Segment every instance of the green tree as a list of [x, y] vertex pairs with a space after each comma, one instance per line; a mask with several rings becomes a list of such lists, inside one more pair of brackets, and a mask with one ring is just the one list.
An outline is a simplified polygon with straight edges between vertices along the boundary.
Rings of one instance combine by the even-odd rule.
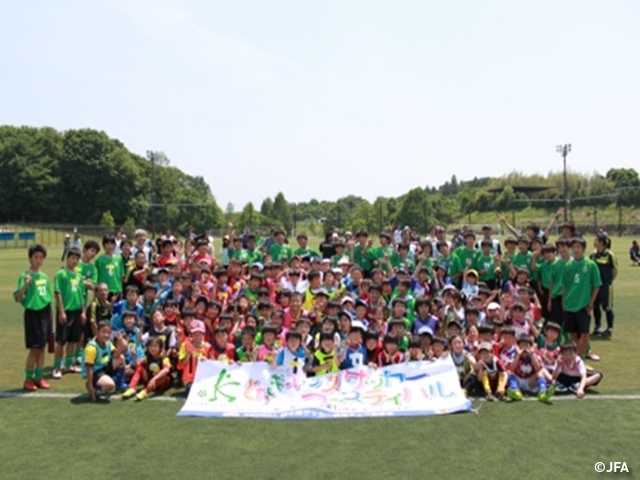
[[404, 226], [406, 225], [423, 232], [427, 230], [429, 225], [428, 213], [431, 209], [429, 203], [428, 195], [423, 188], [419, 187], [413, 189], [408, 192], [404, 199], [396, 217], [396, 224]]
[[270, 218], [274, 216], [273, 213], [273, 206], [274, 204], [270, 197], [266, 197], [268, 198], [264, 199], [261, 205], [260, 212], [264, 217], [268, 217]]
[[290, 206], [282, 192], [279, 192], [274, 199], [272, 211], [272, 217], [278, 221], [283, 227], [285, 231], [290, 232], [293, 226], [293, 218]]
[[113, 228], [115, 227], [115, 221], [113, 216], [110, 211], [106, 210], [102, 215], [99, 222], [99, 225], [106, 227]]

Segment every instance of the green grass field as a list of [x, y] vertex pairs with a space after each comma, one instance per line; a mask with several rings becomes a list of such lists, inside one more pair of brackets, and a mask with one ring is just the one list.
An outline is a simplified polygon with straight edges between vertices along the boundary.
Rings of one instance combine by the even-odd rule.
[[[3, 320], [0, 342], [0, 478], [135, 478], [207, 476], [213, 478], [418, 478], [427, 476], [445, 478], [509, 478], [518, 475], [527, 478], [598, 478], [593, 465], [598, 461], [626, 461], [632, 475], [640, 466], [636, 455], [640, 434], [635, 421], [640, 415], [640, 402], [637, 398], [611, 399], [609, 394], [640, 395], [640, 379], [635, 371], [639, 346], [637, 321], [640, 268], [630, 268], [625, 251], [631, 240], [614, 238], [615, 248], [622, 268], [616, 286], [616, 329], [612, 341], [593, 341], [593, 349], [602, 356], [602, 362], [590, 364], [604, 372], [604, 382], [585, 400], [554, 401], [550, 406], [533, 401], [511, 404], [477, 402], [478, 413], [433, 417], [307, 421], [183, 418], [176, 417], [181, 401], [111, 402], [91, 404], [81, 395], [83, 387], [79, 374], [54, 381], [51, 393], [62, 393], [74, 398], [9, 398], [7, 394], [21, 389], [25, 356], [21, 307], [11, 300], [17, 277], [27, 264], [25, 249], [0, 250], [0, 310]], [[45, 269], [51, 276], [60, 266], [60, 250], [52, 249]]]

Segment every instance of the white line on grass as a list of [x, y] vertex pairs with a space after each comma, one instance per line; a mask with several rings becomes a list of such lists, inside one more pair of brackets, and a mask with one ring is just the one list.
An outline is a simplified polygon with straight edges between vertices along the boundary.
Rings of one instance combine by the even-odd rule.
[[[87, 398], [86, 394], [63, 393], [47, 392], [28, 393], [24, 392], [0, 392], [0, 398], [39, 398], [76, 399]], [[640, 394], [595, 394], [593, 395], [586, 395], [583, 399], [579, 399], [573, 395], [561, 396], [556, 396], [551, 399], [552, 402], [559, 401], [577, 400], [608, 400], [629, 401], [640, 400]], [[147, 400], [155, 401], [178, 402], [184, 402], [185, 397], [159, 396], [152, 396]], [[111, 400], [123, 400], [120, 395], [115, 394], [107, 397]], [[523, 401], [539, 401], [534, 397], [525, 397]], [[477, 402], [486, 402], [485, 398], [473, 399]]]

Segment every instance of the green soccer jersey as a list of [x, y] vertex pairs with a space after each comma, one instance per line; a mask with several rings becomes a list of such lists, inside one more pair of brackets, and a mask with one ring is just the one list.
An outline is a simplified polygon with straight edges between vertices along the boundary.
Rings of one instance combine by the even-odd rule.
[[84, 280], [90, 280], [95, 285], [97, 282], [98, 277], [97, 270], [92, 263], [85, 263], [80, 261], [76, 267], [76, 272], [78, 272]]
[[573, 312], [577, 312], [587, 307], [591, 300], [593, 289], [598, 288], [602, 285], [600, 274], [597, 265], [591, 260], [583, 257], [581, 260], [572, 259], [567, 262], [564, 268], [562, 278], [563, 278], [564, 292], [563, 307], [565, 311]]
[[242, 263], [248, 263], [249, 257], [248, 259], [248, 254], [247, 250], [243, 249], [238, 250], [231, 248], [228, 249], [229, 257], [231, 259], [239, 260]]
[[108, 287], [110, 293], [122, 293], [122, 280], [125, 274], [123, 260], [120, 255], [109, 256], [105, 254], [101, 254], [95, 261], [95, 267], [97, 271], [97, 279], [98, 283], [105, 283]]
[[563, 274], [566, 263], [566, 261], [561, 258], [557, 258], [553, 264], [551, 270], [551, 282], [553, 285], [551, 293], [552, 298], [558, 297], [563, 295], [564, 290], [563, 283]]
[[480, 255], [480, 251], [476, 249], [470, 249], [465, 246], [462, 246], [455, 249], [453, 255], [455, 258], [455, 273], [463, 272], [466, 267], [472, 268], [476, 263], [477, 259]]
[[365, 271], [372, 271], [373, 265], [368, 253], [368, 249], [358, 244], [355, 247], [353, 251], [354, 261], [357, 265], [361, 267]]
[[284, 262], [288, 263], [292, 257], [292, 250], [290, 246], [286, 244], [281, 245], [274, 243], [269, 250], [269, 254], [274, 262]]
[[253, 264], [258, 263], [263, 263], [263, 260], [264, 261], [262, 252], [257, 248], [256, 248], [252, 250], [247, 250], [246, 249], [249, 266], [253, 266]]
[[503, 261], [500, 266], [503, 273], [502, 274], [503, 279], [508, 279], [509, 275], [509, 269], [511, 264], [513, 264], [513, 260], [515, 256], [515, 254], [505, 253], [502, 256]]
[[553, 272], [558, 259], [555, 259], [551, 262], [543, 258], [543, 261], [538, 265], [537, 269], [540, 281], [543, 288], [548, 290], [553, 280]]
[[497, 265], [495, 259], [493, 255], [486, 256], [482, 255], [477, 258], [474, 268], [480, 273], [481, 272], [479, 279], [481, 281], [492, 281], [496, 279], [495, 270]]
[[[98, 279], [97, 270], [92, 263], [85, 263], [80, 261], [76, 267], [76, 272], [78, 272], [84, 280], [90, 280], [94, 286], [97, 284], [97, 277]], [[88, 298], [89, 290], [85, 288], [84, 291], [84, 300], [86, 304]]]
[[412, 274], [415, 269], [415, 261], [408, 256], [403, 259], [397, 251], [391, 257], [390, 261], [392, 265], [396, 270], [401, 268], [405, 270]]
[[25, 271], [19, 278], [17, 288], [14, 294], [14, 299], [25, 284], [27, 275], [31, 276], [31, 282], [28, 286], [23, 298], [21, 304], [25, 309], [34, 310], [41, 310], [49, 306], [54, 298], [48, 276], [42, 272], [37, 272]]
[[526, 269], [531, 274], [531, 266], [532, 256], [533, 256], [532, 252], [526, 251], [528, 252], [524, 253], [519, 252], [515, 254], [512, 260], [512, 265], [517, 269]]
[[297, 248], [297, 249], [293, 251], [293, 255], [296, 255], [302, 257], [300, 258], [307, 257], [312, 257], [321, 258], [321, 255], [315, 250], [308, 248], [303, 249], [301, 248]]
[[370, 248], [367, 252], [372, 263], [377, 262], [379, 268], [384, 271], [388, 271], [387, 262], [383, 260], [386, 254], [390, 259], [394, 252], [393, 246], [388, 246], [384, 247], [380, 246], [376, 248]]
[[54, 291], [60, 294], [62, 300], [64, 311], [75, 311], [80, 310], [84, 307], [85, 293], [84, 280], [80, 273], [63, 268], [57, 272], [54, 278]]

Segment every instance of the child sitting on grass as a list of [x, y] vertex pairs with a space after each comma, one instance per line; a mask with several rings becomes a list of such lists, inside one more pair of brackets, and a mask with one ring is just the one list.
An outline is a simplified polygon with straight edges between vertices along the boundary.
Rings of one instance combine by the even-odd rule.
[[598, 385], [604, 375], [596, 370], [590, 370], [585, 366], [584, 362], [577, 353], [577, 346], [575, 342], [571, 341], [567, 341], [560, 346], [561, 352], [553, 377], [557, 388], [559, 392], [564, 392], [569, 391], [575, 394], [578, 398], [584, 397], [587, 388]]
[[[123, 399], [128, 399], [135, 395], [138, 402], [147, 398], [153, 391], [162, 392], [168, 389], [171, 385], [171, 364], [167, 356], [163, 354], [163, 343], [160, 338], [155, 337], [148, 340], [146, 355], [138, 363], [137, 367], [129, 384], [129, 388], [122, 395]], [[144, 387], [136, 396], [137, 385], [141, 382]]]
[[553, 385], [547, 388], [547, 382], [542, 370], [541, 362], [534, 352], [534, 345], [533, 338], [527, 334], [518, 336], [517, 342], [518, 352], [510, 368], [507, 396], [513, 400], [518, 401], [523, 399], [523, 391], [529, 393], [538, 395], [538, 399], [542, 402], [548, 402], [555, 391]]
[[492, 343], [484, 342], [479, 345], [478, 352], [478, 358], [476, 370], [478, 378], [483, 387], [485, 393], [485, 397], [489, 402], [494, 400], [494, 395], [500, 400], [504, 399], [505, 389], [507, 383], [508, 375], [507, 371], [501, 361], [493, 355], [493, 348]]

